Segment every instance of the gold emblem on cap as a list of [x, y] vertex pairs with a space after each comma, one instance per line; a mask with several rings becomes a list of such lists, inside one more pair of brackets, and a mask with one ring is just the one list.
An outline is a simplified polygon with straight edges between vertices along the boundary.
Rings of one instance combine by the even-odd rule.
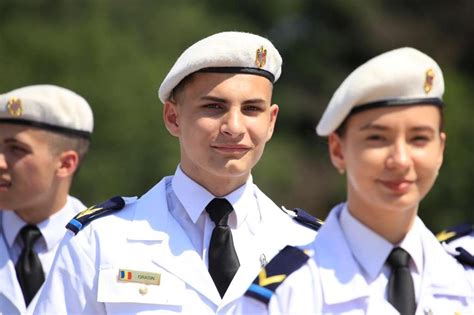
[[428, 69], [426, 72], [425, 77], [424, 90], [426, 94], [430, 92], [433, 86], [433, 83], [435, 75], [434, 71], [432, 69]]
[[23, 114], [23, 110], [22, 103], [20, 99], [16, 97], [13, 97], [8, 100], [7, 105], [8, 112], [9, 112], [11, 116], [18, 117], [22, 115]]
[[266, 63], [267, 50], [262, 46], [256, 50], [256, 54], [255, 65], [259, 68], [263, 68]]

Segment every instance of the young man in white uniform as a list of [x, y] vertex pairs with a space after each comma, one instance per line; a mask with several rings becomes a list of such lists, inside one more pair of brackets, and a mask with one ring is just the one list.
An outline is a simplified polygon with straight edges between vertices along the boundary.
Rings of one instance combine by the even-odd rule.
[[[278, 105], [271, 103], [273, 85], [281, 74], [281, 56], [269, 40], [253, 34], [236, 32], [226, 32], [216, 34], [199, 41], [184, 51], [161, 84], [159, 96], [164, 105], [163, 118], [167, 130], [179, 140], [181, 159], [174, 176], [165, 177], [154, 187], [137, 200], [129, 200], [115, 199], [76, 218], [70, 224], [77, 235], [67, 235], [57, 255], [52, 274], [38, 303], [36, 314], [74, 314], [79, 313], [102, 314], [139, 314], [143, 313], [164, 314], [180, 313], [193, 314], [229, 313], [235, 310], [235, 302], [247, 289], [264, 264], [287, 244], [307, 244], [313, 240], [315, 232], [296, 223], [255, 186], [250, 172], [261, 157], [266, 143], [271, 139], [278, 113]], [[110, 209], [124, 207], [119, 211], [89, 223], [84, 218]]]
[[81, 210], [85, 208], [81, 202], [68, 194], [74, 176], [88, 149], [93, 126], [93, 114], [88, 104], [82, 97], [71, 91], [57, 86], [47, 85], [37, 85], [20, 88], [0, 95], [0, 280], [0, 314], [24, 314], [32, 312], [42, 284], [48, 275], [57, 248], [65, 232], [65, 224]]
[[413, 48], [401, 48], [380, 55], [370, 60], [352, 72], [334, 94], [317, 127], [317, 134], [328, 137], [328, 147], [332, 163], [341, 174], [347, 174], [347, 201], [333, 208], [310, 249], [311, 258], [283, 281], [269, 300], [268, 307], [256, 299], [244, 298], [242, 310], [249, 313], [294, 314], [474, 314], [474, 289], [470, 273], [465, 273], [463, 267], [447, 253], [417, 215], [420, 202], [432, 187], [442, 164], [446, 135], [443, 129], [442, 99], [444, 84], [441, 70], [434, 60]]

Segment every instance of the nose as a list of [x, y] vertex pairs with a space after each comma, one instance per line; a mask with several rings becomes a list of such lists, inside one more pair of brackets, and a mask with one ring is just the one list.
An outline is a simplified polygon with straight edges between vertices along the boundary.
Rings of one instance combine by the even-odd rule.
[[237, 137], [244, 133], [245, 128], [244, 125], [244, 118], [242, 113], [239, 108], [231, 108], [228, 112], [224, 117], [224, 120], [221, 126], [221, 132], [226, 135], [233, 137]]
[[404, 169], [408, 168], [412, 165], [412, 161], [410, 153], [410, 149], [408, 145], [405, 141], [400, 141], [391, 146], [390, 153], [388, 157], [386, 162], [387, 168], [392, 169]]

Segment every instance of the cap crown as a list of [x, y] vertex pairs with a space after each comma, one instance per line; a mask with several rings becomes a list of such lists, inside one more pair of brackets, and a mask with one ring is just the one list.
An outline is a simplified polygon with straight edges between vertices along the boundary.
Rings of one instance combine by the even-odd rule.
[[371, 59], [357, 68], [346, 78], [333, 95], [316, 129], [319, 136], [326, 136], [335, 131], [342, 123], [354, 108], [365, 106], [369, 104], [376, 106], [405, 105], [425, 103], [441, 102], [444, 91], [444, 83], [442, 71], [436, 62], [429, 56], [413, 48], [406, 47], [393, 50], [382, 54]]

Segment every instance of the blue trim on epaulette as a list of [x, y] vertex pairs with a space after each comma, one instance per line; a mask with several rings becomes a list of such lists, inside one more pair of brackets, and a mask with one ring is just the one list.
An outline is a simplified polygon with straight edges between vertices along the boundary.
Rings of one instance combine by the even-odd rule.
[[66, 228], [67, 228], [76, 234], [81, 230], [82, 226], [82, 224], [77, 220], [73, 218], [66, 226]]
[[322, 225], [323, 221], [313, 216], [304, 210], [300, 208], [295, 208], [291, 211], [295, 212], [296, 216], [295, 215], [294, 220], [307, 227], [316, 231], [318, 231]]
[[99, 204], [86, 209], [77, 214], [66, 226], [66, 228], [76, 234], [89, 223], [93, 220], [116, 211], [120, 210], [124, 208], [126, 203], [124, 199], [120, 196], [116, 196], [108, 200]]
[[266, 266], [262, 268], [260, 272], [244, 295], [249, 297], [254, 298], [267, 305], [276, 290], [288, 276], [301, 267], [310, 257], [301, 250], [292, 246], [287, 246], [279, 252]]
[[267, 300], [269, 301], [274, 292], [272, 290], [268, 289], [267, 289], [256, 284], [252, 283], [252, 284], [248, 289], [248, 294], [246, 295], [252, 294], [252, 297], [259, 299], [258, 297], [263, 297]]

